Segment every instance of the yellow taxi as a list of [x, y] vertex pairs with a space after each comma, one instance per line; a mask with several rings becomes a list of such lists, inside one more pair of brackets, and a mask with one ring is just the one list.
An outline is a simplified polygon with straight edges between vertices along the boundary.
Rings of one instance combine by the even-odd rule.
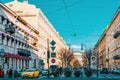
[[21, 77], [22, 78], [30, 78], [39, 77], [39, 71], [36, 69], [26, 69], [26, 70], [22, 72]]

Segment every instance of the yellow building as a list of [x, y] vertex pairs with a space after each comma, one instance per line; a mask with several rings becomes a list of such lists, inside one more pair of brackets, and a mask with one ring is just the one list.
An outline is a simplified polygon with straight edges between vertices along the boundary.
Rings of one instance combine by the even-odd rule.
[[98, 65], [99, 65], [100, 68], [105, 67], [106, 67], [106, 31], [105, 31], [100, 38], [97, 43], [96, 47], [98, 55], [99, 61]]
[[[114, 68], [118, 67], [117, 68], [119, 67], [120, 69], [120, 35], [119, 37], [120, 33], [120, 7], [119, 7], [112, 20], [110, 24], [107, 28], [104, 33], [105, 37], [106, 38], [100, 38], [99, 42], [97, 44], [97, 49], [99, 54], [101, 54], [102, 50], [106, 51], [102, 54], [105, 55], [106, 55], [106, 67]], [[99, 58], [100, 59], [99, 62], [100, 64], [103, 60], [104, 63], [104, 60]]]
[[[56, 58], [54, 58], [56, 60], [55, 63], [51, 63], [51, 59], [54, 59], [52, 58], [50, 58], [50, 64], [54, 65], [58, 65], [62, 62], [59, 59], [57, 54], [58, 52], [61, 48], [65, 48], [67, 47], [64, 41], [60, 36], [58, 32], [56, 31], [52, 25], [45, 16], [39, 8], [36, 8], [36, 6], [28, 3], [28, 1], [26, 0], [22, 2], [20, 2], [16, 0], [13, 1], [8, 3], [4, 4], [11, 9], [18, 15], [21, 17], [28, 23], [36, 30], [39, 32], [38, 36], [38, 40], [37, 45], [36, 45], [38, 49], [37, 53], [38, 57], [44, 61], [44, 67], [46, 68], [48, 67], [47, 60], [47, 55], [48, 45], [47, 40], [48, 38], [50, 43], [53, 39], [56, 43], [55, 46]], [[50, 47], [52, 46], [49, 43]], [[53, 51], [50, 48], [51, 52]], [[34, 42], [36, 42], [35, 40]]]

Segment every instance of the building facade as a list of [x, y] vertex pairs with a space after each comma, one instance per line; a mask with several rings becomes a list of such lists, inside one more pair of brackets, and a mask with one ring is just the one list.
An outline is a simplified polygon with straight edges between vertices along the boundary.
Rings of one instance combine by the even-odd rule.
[[101, 55], [102, 53], [103, 57], [104, 58], [100, 58], [100, 56], [99, 57], [99, 61], [100, 65], [102, 62], [104, 66], [105, 64], [105, 67], [112, 68], [120, 68], [120, 35], [119, 37], [120, 33], [120, 8], [118, 8], [118, 9], [112, 20], [110, 24], [106, 29], [102, 37], [102, 39], [101, 37], [96, 45], [96, 48], [98, 52], [98, 54]]
[[[51, 50], [51, 45], [50, 43], [53, 39], [56, 42], [55, 47], [55, 51], [53, 51], [56, 53], [56, 57], [54, 57], [55, 61], [55, 63], [51, 63], [51, 59], [52, 59], [54, 58], [50, 58], [50, 61], [49, 59], [51, 65], [57, 65], [61, 66], [62, 64], [58, 57], [59, 55], [57, 54], [61, 48], [65, 48], [67, 47], [65, 43], [62, 38], [61, 38], [59, 34], [54, 28], [45, 16], [40, 9], [35, 7], [35, 5], [29, 4], [27, 0], [26, 0], [22, 2], [20, 2], [16, 0], [12, 1], [14, 2], [10, 2], [6, 4], [6, 6], [13, 10], [15, 13], [21, 17], [35, 29], [39, 32], [38, 36], [38, 40], [37, 44], [38, 42], [37, 46], [38, 50], [37, 54], [40, 60], [40, 64], [38, 65], [42, 65], [39, 67], [43, 66], [41, 67], [47, 68], [48, 66], [47, 62], [47, 58], [48, 44], [49, 46], [50, 53], [54, 52]], [[48, 41], [49, 39], [49, 43]]]
[[[36, 55], [38, 51], [38, 48], [34, 45], [31, 43], [34, 42], [30, 39], [33, 39], [37, 41], [38, 41], [38, 37], [37, 37], [39, 33], [38, 31], [37, 31], [33, 28], [25, 21], [11, 10], [6, 6], [1, 3], [0, 4], [0, 54], [1, 52], [0, 57], [0, 64], [4, 69], [6, 73], [6, 71], [7, 69], [12, 68], [15, 70], [19, 70], [18, 71], [25, 68], [30, 68], [34, 67], [37, 68], [37, 66], [38, 56]], [[30, 65], [30, 64], [34, 64], [35, 65]], [[33, 32], [30, 32], [31, 31]]]

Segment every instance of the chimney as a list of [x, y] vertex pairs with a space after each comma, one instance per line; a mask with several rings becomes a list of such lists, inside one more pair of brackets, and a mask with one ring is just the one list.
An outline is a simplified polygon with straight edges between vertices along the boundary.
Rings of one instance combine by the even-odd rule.
[[23, 0], [23, 3], [28, 3], [28, 0]]

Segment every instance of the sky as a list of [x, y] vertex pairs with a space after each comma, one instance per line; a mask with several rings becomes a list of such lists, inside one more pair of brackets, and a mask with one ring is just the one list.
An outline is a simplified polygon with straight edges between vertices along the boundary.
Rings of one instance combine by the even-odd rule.
[[[117, 10], [120, 5], [120, 0], [28, 0], [29, 3], [35, 5], [36, 5], [37, 8], [40, 8], [51, 23], [53, 25], [57, 32], [59, 32], [60, 36], [65, 40], [66, 44], [70, 44], [73, 49], [76, 50], [80, 51], [81, 45], [81, 44], [85, 44], [84, 49], [93, 48], [102, 34], [103, 32], [110, 23]], [[1, 2], [6, 3], [14, 0], [0, 0]], [[20, 1], [24, 1], [22, 0], [17, 0]]]

